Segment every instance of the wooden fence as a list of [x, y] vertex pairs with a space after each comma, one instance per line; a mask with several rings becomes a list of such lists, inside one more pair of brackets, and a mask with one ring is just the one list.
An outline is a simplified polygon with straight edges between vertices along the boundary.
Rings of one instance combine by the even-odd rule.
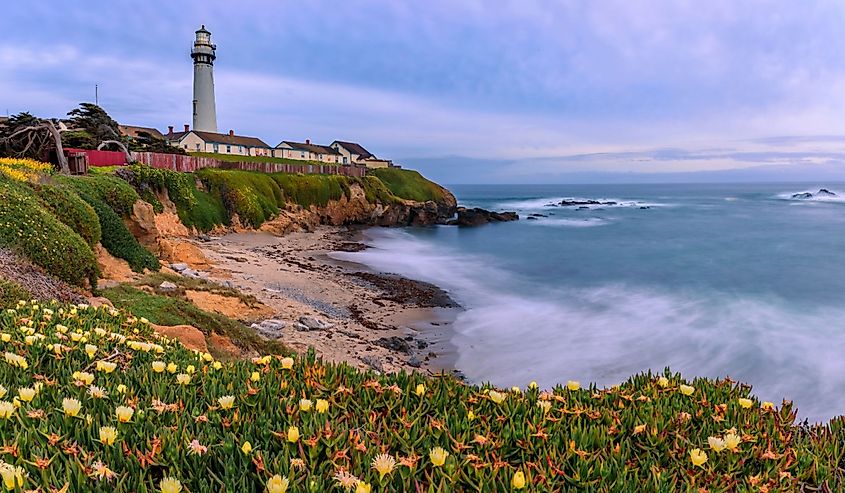
[[[182, 172], [193, 172], [202, 168], [210, 168], [233, 169], [271, 173], [332, 174], [359, 177], [366, 176], [366, 167], [359, 165], [336, 165], [305, 163], [300, 164], [265, 162], [235, 162], [225, 161], [210, 157], [144, 152], [131, 152], [132, 160], [158, 168], [164, 168]], [[75, 149], [65, 149], [66, 154], [69, 151], [87, 154], [90, 166], [119, 166], [125, 164], [125, 156], [122, 152]]]

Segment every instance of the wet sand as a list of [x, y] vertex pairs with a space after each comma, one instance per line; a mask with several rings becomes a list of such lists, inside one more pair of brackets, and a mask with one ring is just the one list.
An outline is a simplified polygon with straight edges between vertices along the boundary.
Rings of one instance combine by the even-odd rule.
[[[253, 295], [275, 311], [275, 319], [288, 322], [281, 332], [280, 342], [299, 352], [306, 352], [310, 346], [325, 360], [386, 372], [405, 370], [455, 374], [455, 348], [450, 344], [451, 324], [460, 308], [445, 292], [435, 286], [389, 274], [375, 272], [360, 264], [336, 260], [329, 257], [331, 251], [353, 251], [364, 248], [356, 230], [342, 227], [320, 227], [316, 231], [293, 233], [280, 237], [260, 232], [234, 233], [216, 237], [195, 238], [190, 241], [200, 248], [213, 265], [208, 279], [220, 282], [228, 281], [244, 293]], [[331, 328], [319, 330], [298, 330], [295, 323], [303, 316], [309, 316], [334, 324]]]

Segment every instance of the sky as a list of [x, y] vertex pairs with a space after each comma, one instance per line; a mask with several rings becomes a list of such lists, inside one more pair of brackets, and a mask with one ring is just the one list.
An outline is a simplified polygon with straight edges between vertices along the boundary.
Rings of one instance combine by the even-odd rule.
[[446, 183], [530, 183], [845, 179], [845, 2], [836, 1], [532, 0], [453, 0], [165, 1], [41, 0], [37, 2], [8, 2], [0, 19], [0, 113], [28, 111], [43, 117], [61, 117], [81, 101], [93, 101], [96, 83], [101, 105], [120, 123], [166, 128], [191, 123], [192, 69], [189, 53], [195, 30], [205, 23], [218, 47], [215, 74], [218, 129], [259, 137], [274, 147], [281, 139], [329, 144], [335, 139], [359, 142], [372, 152]]

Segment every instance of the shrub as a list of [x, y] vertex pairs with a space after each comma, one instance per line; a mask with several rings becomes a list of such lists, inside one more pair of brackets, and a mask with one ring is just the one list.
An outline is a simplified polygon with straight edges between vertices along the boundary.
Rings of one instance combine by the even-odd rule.
[[343, 175], [332, 175], [276, 173], [271, 176], [283, 191], [286, 202], [295, 203], [307, 208], [311, 205], [325, 206], [331, 200], [339, 200], [344, 194], [349, 195], [349, 180]]
[[84, 287], [86, 279], [95, 288], [98, 274], [98, 266], [93, 252], [83, 238], [72, 229], [63, 223], [37, 200], [32, 189], [25, 185], [16, 183], [0, 178], [0, 245], [14, 249], [51, 274], [71, 284]]
[[174, 171], [168, 169], [156, 168], [146, 165], [137, 163], [117, 170], [115, 174], [119, 177], [129, 182], [136, 190], [167, 191], [171, 201], [178, 207], [189, 210], [195, 205], [197, 200], [194, 195], [193, 175]]
[[55, 179], [60, 183], [68, 186], [75, 190], [80, 196], [85, 196], [107, 203], [119, 216], [126, 217], [131, 215], [135, 202], [141, 198], [133, 187], [123, 180], [112, 175], [97, 173], [85, 176], [56, 176]]
[[418, 171], [395, 168], [381, 168], [368, 171], [368, 176], [375, 176], [385, 184], [391, 193], [399, 198], [421, 202], [430, 201], [440, 202], [444, 199], [445, 195], [444, 189], [437, 184], [425, 178]]
[[101, 239], [101, 231], [98, 217], [93, 208], [69, 188], [43, 184], [34, 186], [36, 193], [42, 204], [54, 214], [58, 219], [80, 235], [90, 247], [94, 247]]
[[81, 196], [96, 212], [101, 227], [101, 242], [104, 248], [113, 256], [126, 260], [133, 271], [140, 272], [145, 268], [152, 270], [158, 270], [160, 265], [156, 257], [139, 243], [135, 237], [130, 233], [123, 221], [112, 208], [104, 202], [83, 193]]
[[35, 181], [43, 174], [51, 172], [53, 168], [51, 164], [38, 161], [26, 158], [0, 158], [0, 173], [13, 180], [24, 182], [28, 181], [31, 182]]
[[246, 226], [259, 227], [262, 223], [276, 215], [284, 203], [282, 191], [276, 182], [269, 174], [236, 170], [227, 170], [204, 168], [195, 173], [201, 179], [210, 193], [219, 195], [230, 214], [237, 214], [241, 222]]
[[0, 278], [0, 310], [3, 307], [11, 307], [16, 305], [21, 300], [29, 300], [33, 297], [31, 293], [15, 282], [10, 280]]

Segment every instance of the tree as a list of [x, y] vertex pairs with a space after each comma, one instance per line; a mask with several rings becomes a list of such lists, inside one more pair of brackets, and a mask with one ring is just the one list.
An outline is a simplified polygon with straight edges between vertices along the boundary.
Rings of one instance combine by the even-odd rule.
[[61, 134], [52, 121], [38, 118], [27, 112], [23, 112], [10, 117], [5, 127], [0, 128], [0, 152], [4, 155], [42, 160], [52, 151], [55, 151], [60, 168], [63, 173], [70, 173], [68, 161], [64, 155]]
[[104, 109], [95, 104], [83, 102], [75, 109], [68, 113], [72, 127], [78, 132], [83, 132], [91, 138], [91, 147], [99, 150], [109, 146], [114, 146], [120, 149], [125, 155], [126, 163], [130, 163], [132, 159], [128, 149], [126, 140], [120, 136], [118, 123], [108, 115]]

